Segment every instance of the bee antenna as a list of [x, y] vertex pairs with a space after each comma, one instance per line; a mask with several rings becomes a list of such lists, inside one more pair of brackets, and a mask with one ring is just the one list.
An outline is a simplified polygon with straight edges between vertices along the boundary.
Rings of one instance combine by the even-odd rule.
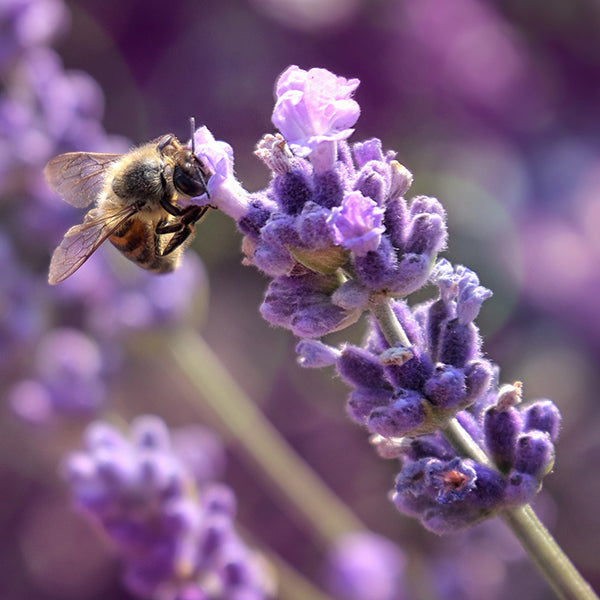
[[192, 115], [192, 117], [190, 117], [191, 140], [191, 144], [192, 154], [195, 155], [195, 143], [194, 136], [196, 128], [195, 125], [195, 119]]

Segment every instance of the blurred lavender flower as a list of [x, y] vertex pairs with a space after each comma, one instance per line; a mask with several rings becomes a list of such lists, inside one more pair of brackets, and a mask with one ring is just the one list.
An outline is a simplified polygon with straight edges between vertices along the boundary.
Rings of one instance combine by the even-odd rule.
[[[5, 391], [18, 414], [38, 423], [57, 415], [82, 416], [95, 414], [105, 403], [104, 383], [100, 383], [99, 372], [92, 376], [77, 358], [82, 338], [94, 343], [103, 378], [118, 365], [123, 334], [190, 320], [203, 298], [205, 283], [204, 269], [197, 258], [188, 254], [180, 270], [162, 280], [125, 265], [116, 251], [101, 249], [77, 275], [55, 290], [48, 289], [46, 275], [51, 251], [78, 215], [49, 190], [41, 175], [43, 164], [56, 153], [74, 150], [124, 152], [131, 145], [124, 139], [107, 136], [100, 123], [104, 102], [102, 92], [96, 82], [85, 73], [65, 70], [58, 55], [47, 46], [67, 26], [69, 13], [61, 0], [9, 0], [0, 6], [0, 72], [2, 84], [0, 91], [0, 260], [4, 274], [0, 288], [3, 309], [0, 318], [0, 348], [5, 359], [0, 368], [7, 375]], [[80, 337], [62, 335], [66, 329], [81, 329]], [[59, 361], [58, 356], [69, 357], [70, 367]], [[47, 340], [60, 340], [60, 350]]]
[[358, 532], [344, 535], [329, 553], [325, 576], [329, 593], [336, 599], [343, 600], [402, 600], [407, 597], [404, 592], [404, 573], [406, 565], [406, 559], [402, 551], [394, 544], [385, 538], [369, 532]]
[[74, 329], [56, 328], [43, 336], [38, 343], [31, 367], [31, 375], [35, 378], [16, 382], [9, 390], [8, 399], [16, 413], [31, 422], [40, 424], [50, 420], [56, 414], [66, 414], [71, 416], [86, 417], [96, 412], [102, 404], [105, 398], [103, 358], [98, 344], [88, 336]]
[[[202, 432], [193, 438], [187, 435], [185, 457], [178, 454], [165, 423], [157, 417], [145, 416], [136, 419], [131, 425], [130, 440], [109, 424], [97, 422], [89, 426], [85, 434], [83, 450], [70, 455], [64, 460], [63, 471], [69, 483], [75, 504], [88, 515], [100, 524], [113, 543], [124, 568], [125, 585], [138, 597], [171, 600], [178, 598], [197, 598], [218, 600], [259, 599], [270, 597], [272, 584], [259, 556], [249, 550], [234, 529], [235, 497], [231, 489], [217, 482], [223, 463], [222, 454], [215, 445], [215, 437]], [[200, 455], [206, 458], [201, 468], [197, 468]], [[191, 455], [197, 457], [190, 463], [186, 462]]]

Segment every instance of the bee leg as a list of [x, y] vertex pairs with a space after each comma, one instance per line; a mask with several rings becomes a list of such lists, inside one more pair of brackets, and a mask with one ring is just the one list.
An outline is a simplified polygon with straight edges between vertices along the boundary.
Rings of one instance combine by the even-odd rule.
[[189, 224], [188, 225], [180, 224], [181, 228], [178, 232], [175, 233], [167, 245], [160, 254], [163, 256], [165, 256], [171, 253], [183, 244], [193, 232], [194, 228], [193, 225]]
[[155, 231], [158, 235], [173, 233], [173, 236], [161, 254], [164, 256], [169, 254], [182, 245], [193, 232], [195, 223], [201, 219], [207, 212], [209, 208], [208, 206], [200, 207], [196, 205], [192, 205], [180, 210], [179, 218], [174, 222], [162, 222], [158, 224]]
[[185, 209], [183, 209], [171, 203], [170, 199], [164, 194], [161, 198], [160, 203], [163, 209], [168, 213], [174, 216], [179, 217], [187, 210], [194, 207], [194, 205], [190, 206]]

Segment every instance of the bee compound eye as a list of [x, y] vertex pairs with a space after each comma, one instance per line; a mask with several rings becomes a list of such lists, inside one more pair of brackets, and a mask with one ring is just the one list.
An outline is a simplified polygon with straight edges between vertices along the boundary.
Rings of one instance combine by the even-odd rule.
[[165, 134], [159, 141], [157, 145], [157, 148], [159, 152], [164, 150], [167, 146], [171, 144], [174, 139], [175, 139], [173, 134]]
[[195, 197], [206, 193], [206, 187], [204, 181], [193, 176], [178, 165], [174, 167], [173, 182], [176, 189], [180, 192], [190, 197]]

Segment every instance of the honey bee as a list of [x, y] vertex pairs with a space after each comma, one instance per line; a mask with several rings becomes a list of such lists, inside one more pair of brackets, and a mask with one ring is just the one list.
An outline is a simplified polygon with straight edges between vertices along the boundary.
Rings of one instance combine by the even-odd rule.
[[210, 174], [195, 155], [192, 132], [192, 148], [182, 145], [173, 134], [168, 134], [123, 154], [74, 152], [62, 154], [50, 160], [43, 171], [51, 188], [60, 194], [67, 203], [80, 208], [95, 204], [85, 215], [83, 222], [70, 228], [52, 255], [48, 278], [49, 284], [57, 284], [75, 272], [103, 242], [107, 239], [129, 259], [146, 269], [159, 273], [167, 273], [176, 268], [186, 243], [191, 240], [195, 225], [211, 207], [192, 205], [182, 208], [175, 203], [179, 196], [191, 198], [208, 193], [205, 181]]

